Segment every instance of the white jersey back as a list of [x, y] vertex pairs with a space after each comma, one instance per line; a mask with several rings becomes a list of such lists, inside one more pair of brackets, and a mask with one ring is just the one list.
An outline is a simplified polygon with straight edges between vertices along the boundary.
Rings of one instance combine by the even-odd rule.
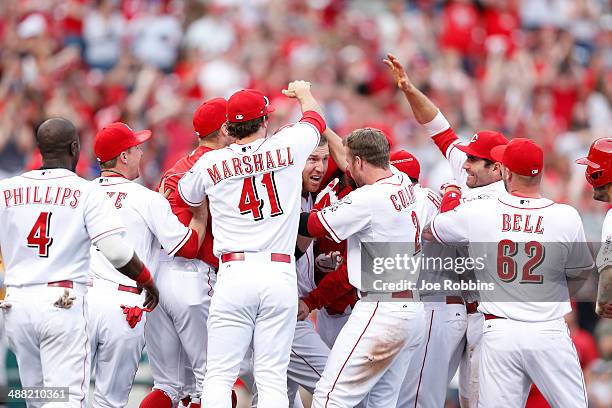
[[299, 122], [283, 128], [272, 136], [243, 145], [233, 144], [223, 149], [212, 151], [202, 156], [193, 167], [179, 182], [178, 189], [182, 198], [190, 205], [199, 205], [207, 195], [209, 199], [214, 239], [214, 252], [216, 256], [230, 252], [275, 252], [289, 254], [294, 254], [299, 221], [301, 190], [301, 175], [307, 159], [319, 142], [319, 131], [308, 122]]
[[418, 245], [420, 241], [420, 229], [423, 224], [418, 213], [419, 208], [414, 186], [408, 176], [403, 173], [396, 173], [391, 176], [378, 181], [371, 185], [365, 185], [353, 191], [339, 201], [317, 213], [319, 219], [331, 238], [338, 242], [347, 239], [347, 264], [349, 280], [351, 284], [359, 290], [363, 289], [361, 282], [361, 242], [368, 242], [409, 242]]
[[[101, 177], [90, 182], [98, 189], [104, 193], [105, 200], [109, 202], [123, 221], [126, 227], [127, 238], [133, 245], [137, 255], [154, 275], [157, 272], [160, 248], [164, 248], [165, 252], [172, 256], [186, 243], [191, 234], [191, 230], [183, 225], [172, 212], [168, 201], [161, 195], [123, 177]], [[134, 286], [134, 281], [118, 272], [110, 263], [96, 248], [92, 247], [92, 258], [91, 271], [92, 277], [111, 281], [119, 284]]]
[[68, 169], [58, 169], [34, 170], [12, 178], [0, 181], [0, 246], [6, 266], [6, 275], [5, 282], [7, 286], [19, 286], [45, 283], [64, 280], [69, 280], [80, 283], [86, 283], [90, 260], [90, 245], [103, 237], [123, 232], [124, 226], [102, 194], [92, 183], [79, 177]]
[[546, 321], [561, 318], [571, 310], [566, 280], [567, 276], [571, 277], [593, 266], [593, 259], [587, 245], [580, 216], [573, 207], [542, 198], [537, 199], [514, 196], [507, 193], [497, 199], [476, 200], [462, 204], [452, 211], [437, 215], [431, 225], [432, 231], [439, 241], [452, 245], [469, 244], [470, 255], [476, 263], [480, 259], [484, 268], [476, 269], [476, 278], [494, 285], [480, 290], [480, 311], [502, 317], [525, 321]]

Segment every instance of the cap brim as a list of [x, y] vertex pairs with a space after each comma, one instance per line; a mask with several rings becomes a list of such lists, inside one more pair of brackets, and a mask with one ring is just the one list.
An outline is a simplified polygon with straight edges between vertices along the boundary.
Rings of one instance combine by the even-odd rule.
[[134, 132], [135, 138], [138, 142], [138, 144], [144, 143], [150, 139], [153, 133], [149, 130], [143, 130], [138, 132]]
[[469, 145], [460, 144], [456, 144], [455, 146], [456, 148], [470, 156], [473, 156], [482, 159], [489, 159], [489, 157], [484, 157], [479, 153], [474, 150]]
[[493, 160], [493, 161], [503, 163], [502, 161], [503, 159], [504, 153], [507, 147], [507, 145], [498, 145], [491, 149], [490, 153]]
[[583, 158], [579, 159], [578, 158], [575, 162], [578, 164], [582, 165], [586, 165], [595, 169], [601, 168], [600, 167], [600, 165], [594, 162], [593, 162], [586, 157]]

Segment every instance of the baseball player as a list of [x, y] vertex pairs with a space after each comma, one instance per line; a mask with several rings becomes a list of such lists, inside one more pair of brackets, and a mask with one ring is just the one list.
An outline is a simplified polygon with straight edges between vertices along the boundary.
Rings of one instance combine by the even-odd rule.
[[476, 268], [476, 275], [479, 280], [493, 285], [481, 288], [479, 309], [484, 315], [485, 321], [481, 344], [479, 407], [507, 407], [524, 406], [532, 381], [551, 405], [557, 407], [587, 407], [588, 403], [580, 364], [563, 316], [571, 311], [567, 280], [580, 276], [593, 266], [593, 259], [587, 245], [580, 216], [574, 208], [540, 197], [540, 186], [543, 163], [543, 150], [530, 140], [517, 137], [507, 145], [495, 147], [491, 152], [494, 159], [503, 164], [502, 171], [508, 193], [495, 199], [479, 200], [461, 204], [452, 211], [437, 215], [424, 232], [424, 238], [434, 237], [437, 241], [449, 245], [469, 245], [470, 258], [483, 261], [483, 268]]
[[[589, 150], [588, 156], [577, 160], [577, 164], [587, 165], [585, 172], [586, 179], [593, 187], [593, 196], [595, 200], [612, 203], [612, 138], [601, 138], [593, 142]], [[596, 307], [596, 311], [601, 317], [612, 318], [612, 269], [610, 266], [612, 263], [612, 209], [607, 212], [602, 230], [601, 246], [597, 257], [597, 265], [599, 272], [599, 278], [598, 293]]]
[[[84, 407], [90, 378], [90, 343], [88, 338], [87, 305], [86, 297], [91, 243], [95, 245], [106, 259], [119, 271], [147, 290], [144, 308], [155, 308], [159, 294], [149, 271], [134, 252], [132, 245], [120, 235], [125, 229], [103, 193], [92, 184], [73, 173], [81, 150], [76, 130], [72, 123], [62, 118], [52, 118], [41, 124], [37, 131], [37, 143], [43, 157], [43, 164], [41, 168], [0, 182], [0, 190], [3, 198], [0, 204], [0, 245], [6, 267], [7, 294], [2, 306], [9, 346], [17, 357], [22, 387], [68, 387], [67, 401], [61, 406]], [[28, 407], [46, 406], [41, 402], [27, 401]]]
[[[416, 119], [425, 129], [448, 162], [455, 181], [462, 193], [461, 202], [496, 197], [506, 192], [501, 177], [501, 165], [494, 160], [490, 152], [493, 147], [507, 144], [507, 139], [500, 133], [492, 131], [481, 131], [474, 134], [468, 144], [461, 144], [447, 120], [434, 104], [412, 84], [400, 62], [392, 55], [388, 53], [388, 60], [383, 61], [391, 70], [397, 86], [404, 94], [411, 107]], [[462, 408], [476, 407], [478, 399], [478, 380], [479, 342], [482, 335], [483, 316], [477, 310], [478, 292], [464, 291], [463, 295], [466, 304], [467, 316], [466, 346], [461, 359], [459, 371], [459, 393]], [[422, 379], [418, 394], [426, 401], [439, 400], [440, 395], [433, 395], [440, 387], [423, 384]], [[429, 353], [438, 354], [437, 347], [449, 347], [453, 350], [457, 350], [457, 343], [443, 341], [439, 346], [435, 342], [440, 338], [436, 336], [433, 343], [428, 347]], [[444, 314], [451, 317], [456, 305], [456, 299], [453, 294], [445, 300], [449, 306]], [[458, 279], [473, 280], [473, 272], [467, 271]], [[449, 326], [460, 325], [461, 315], [449, 322]], [[456, 194], [458, 189], [450, 187], [445, 194]], [[466, 248], [458, 250], [459, 255], [467, 256]], [[446, 370], [448, 366], [444, 365], [433, 371]], [[450, 327], [448, 332], [455, 332], [455, 328]], [[439, 353], [446, 354], [450, 352], [446, 350]], [[435, 315], [429, 320], [436, 320]]]
[[348, 257], [347, 261], [349, 281], [359, 291], [361, 296], [332, 348], [325, 370], [315, 389], [312, 407], [353, 407], [367, 397], [363, 404], [370, 407], [395, 407], [401, 383], [410, 358], [410, 354], [422, 339], [423, 319], [423, 305], [419, 302], [412, 302], [412, 292], [408, 290], [382, 294], [383, 301], [367, 300], [375, 294], [364, 291], [361, 282], [361, 242], [412, 242], [415, 238], [419, 223], [416, 213], [418, 203], [409, 177], [400, 172], [392, 173], [389, 164], [389, 144], [383, 133], [374, 129], [366, 128], [353, 131], [344, 141], [348, 170], [359, 188], [349, 194], [338, 202], [322, 210], [303, 214], [300, 220], [300, 235], [319, 237], [329, 235], [338, 242], [347, 238]]
[[[140, 145], [150, 139], [151, 131], [135, 132], [124, 123], [116, 122], [108, 125], [98, 132], [94, 145], [94, 151], [102, 169], [100, 177], [91, 182], [105, 193], [105, 197], [118, 212], [127, 230], [127, 238], [134, 244], [136, 253], [148, 264], [155, 276], [158, 267], [160, 246], [171, 258], [174, 254], [187, 258], [194, 258], [203, 239], [206, 222], [207, 211], [198, 211], [199, 217], [194, 217], [191, 225], [193, 229], [185, 227], [172, 212], [167, 200], [159, 194], [133, 182], [139, 175], [139, 168], [142, 151]], [[91, 345], [92, 367], [95, 374], [95, 384], [92, 407], [118, 407], [126, 405], [133, 380], [137, 370], [145, 340], [144, 333], [144, 310], [142, 306], [141, 289], [135, 286], [131, 280], [118, 273], [106, 259], [96, 249], [92, 247], [91, 280], [88, 296], [89, 333]]]
[[299, 122], [285, 127], [267, 139], [268, 115], [272, 110], [266, 97], [257, 90], [242, 90], [229, 97], [227, 109], [227, 131], [238, 140], [227, 148], [206, 153], [179, 182], [178, 190], [183, 200], [190, 205], [198, 205], [208, 196], [214, 235], [214, 252], [221, 260], [208, 323], [207, 367], [204, 384], [202, 405], [206, 407], [229, 407], [232, 386], [238, 375], [241, 363], [252, 341], [255, 379], [257, 385], [260, 407], [288, 407], [286, 376], [297, 311], [297, 287], [294, 256], [298, 225], [301, 188], [299, 181], [308, 157], [318, 144], [320, 136], [326, 126], [318, 104], [312, 96], [309, 82], [295, 81], [282, 94], [298, 100], [303, 114]]
[[[213, 240], [211, 220], [209, 215], [204, 241], [196, 260], [178, 256], [172, 258], [162, 253], [160, 257], [160, 268], [156, 276], [157, 284], [166, 288], [160, 296], [160, 305], [153, 313], [149, 314], [145, 334], [149, 359], [154, 381], [153, 391], [142, 401], [141, 407], [146, 408], [171, 407], [176, 405], [180, 399], [188, 397], [192, 408], [199, 407], [205, 370], [207, 338], [206, 327], [211, 299], [219, 261], [212, 253]], [[227, 106], [227, 101], [222, 98], [213, 98], [202, 103], [195, 112], [193, 118], [193, 126], [198, 139], [199, 146], [163, 174], [159, 188], [160, 192], [167, 196], [173, 211], [184, 225], [189, 225], [192, 218], [190, 207], [181, 200], [177, 191], [177, 183], [183, 175], [190, 170], [200, 157], [214, 150], [223, 148], [232, 143], [233, 139], [228, 134], [225, 126]]]

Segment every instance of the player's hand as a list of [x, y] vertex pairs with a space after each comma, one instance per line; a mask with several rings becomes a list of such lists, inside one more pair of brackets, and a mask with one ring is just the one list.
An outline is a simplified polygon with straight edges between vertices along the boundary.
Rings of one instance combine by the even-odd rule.
[[159, 192], [164, 198], [168, 199], [171, 193], [171, 190], [166, 190], [165, 188], [165, 184], [166, 178], [164, 177], [161, 182], [159, 188]]
[[326, 273], [332, 272], [338, 269], [338, 268], [343, 262], [343, 257], [341, 256], [339, 251], [334, 251], [327, 253], [318, 255], [315, 260], [315, 264], [320, 271]]
[[70, 294], [69, 290], [66, 287], [61, 297], [55, 302], [54, 301], [54, 306], [58, 308], [67, 309], [71, 308], [74, 302], [75, 299], [76, 301], [76, 296]]
[[151, 312], [151, 309], [145, 308], [141, 308], [137, 306], [130, 307], [125, 305], [121, 305], [123, 312], [126, 316], [126, 320], [131, 328], [134, 328], [141, 319], [145, 312]]
[[605, 318], [612, 319], [612, 303], [607, 303], [600, 302], [596, 303], [596, 312], [600, 317]]
[[301, 299], [299, 299], [298, 306], [297, 321], [302, 321], [306, 319], [309, 315], [310, 314], [310, 310], [307, 304]]
[[313, 209], [318, 210], [322, 209], [338, 201], [337, 195], [339, 187], [339, 178], [335, 178], [322, 190], [321, 190], [315, 199]]
[[461, 188], [455, 180], [450, 180], [440, 186], [440, 193], [443, 195], [448, 192], [450, 191], [454, 191], [460, 194], [461, 192]]
[[396, 57], [390, 53], [386, 54], [388, 59], [383, 60], [384, 64], [391, 70], [394, 80], [398, 88], [405, 92], [410, 90], [413, 85], [407, 75], [402, 65]]
[[306, 81], [301, 80], [297, 80], [289, 83], [287, 89], [283, 89], [282, 92], [286, 97], [300, 99], [305, 95], [310, 93], [311, 83]]
[[152, 310], [156, 307], [159, 301], [159, 292], [152, 278], [146, 283], [143, 286], [146, 291], [145, 300], [143, 303], [144, 308]]

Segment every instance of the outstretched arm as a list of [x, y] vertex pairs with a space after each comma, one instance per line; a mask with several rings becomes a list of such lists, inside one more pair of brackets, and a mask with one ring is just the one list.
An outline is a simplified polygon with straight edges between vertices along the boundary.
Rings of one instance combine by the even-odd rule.
[[439, 111], [438, 109], [429, 98], [420, 91], [410, 80], [404, 68], [397, 58], [388, 52], [387, 57], [389, 58], [382, 61], [388, 66], [392, 73], [394, 80], [398, 87], [404, 94], [411, 107], [416, 120], [422, 125], [430, 122], [435, 118]]

